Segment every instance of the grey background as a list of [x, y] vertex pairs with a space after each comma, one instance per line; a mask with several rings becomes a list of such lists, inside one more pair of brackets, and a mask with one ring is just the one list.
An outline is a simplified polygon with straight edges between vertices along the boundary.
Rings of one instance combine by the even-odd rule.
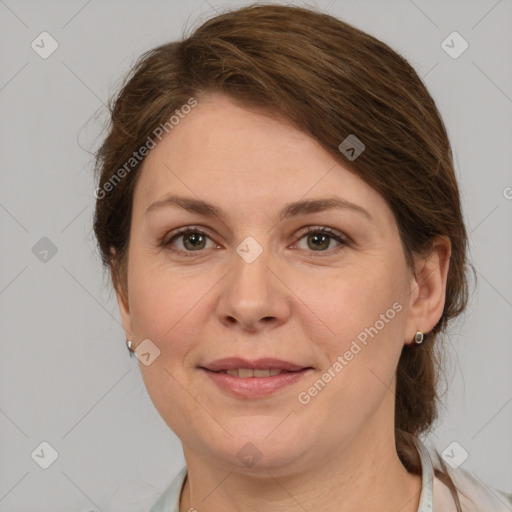
[[[114, 296], [102, 272], [92, 232], [93, 192], [92, 155], [103, 135], [104, 105], [125, 72], [143, 51], [181, 36], [184, 27], [210, 17], [217, 9], [249, 2], [177, 1], [0, 1], [1, 66], [0, 89], [0, 139], [1, 151], [0, 220], [2, 236], [0, 291], [2, 354], [0, 361], [0, 511], [146, 511], [183, 465], [181, 445], [155, 410], [145, 390], [135, 358], [128, 358]], [[409, 60], [422, 77], [438, 105], [451, 137], [471, 241], [471, 258], [478, 271], [479, 282], [466, 315], [451, 330], [448, 349], [446, 408], [429, 442], [441, 450], [455, 440], [470, 454], [462, 467], [475, 472], [485, 482], [512, 492], [512, 344], [509, 321], [512, 313], [512, 199], [512, 74], [512, 1], [352, 1], [310, 2], [387, 42]], [[455, 29], [469, 42], [469, 48], [457, 59], [450, 58], [440, 44]], [[42, 31], [48, 31], [60, 46], [48, 59], [42, 59], [30, 46]], [[58, 451], [58, 459], [45, 471], [30, 456], [43, 440]], [[31, 250], [45, 236], [58, 250], [42, 262]]]

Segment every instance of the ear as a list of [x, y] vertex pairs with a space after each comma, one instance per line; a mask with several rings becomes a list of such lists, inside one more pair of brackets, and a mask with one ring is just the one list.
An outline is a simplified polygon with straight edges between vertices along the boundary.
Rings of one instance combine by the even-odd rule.
[[446, 288], [449, 265], [451, 254], [451, 242], [447, 236], [438, 236], [434, 238], [431, 252], [425, 257], [419, 257], [415, 259], [415, 274], [411, 277], [409, 299], [409, 314], [406, 325], [405, 334], [405, 344], [414, 343], [414, 337], [417, 331], [427, 333], [432, 330], [442, 316], [445, 302]]
[[119, 309], [121, 321], [125, 334], [126, 340], [133, 340], [133, 335], [128, 297], [128, 291], [125, 282], [122, 278], [123, 274], [121, 264], [118, 259], [115, 249], [111, 247], [110, 273], [113, 286], [115, 291]]

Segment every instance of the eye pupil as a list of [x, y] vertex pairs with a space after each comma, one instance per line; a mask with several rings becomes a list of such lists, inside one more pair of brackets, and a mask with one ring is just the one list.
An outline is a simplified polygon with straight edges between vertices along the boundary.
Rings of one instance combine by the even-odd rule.
[[[314, 244], [316, 244], [316, 242], [320, 241], [320, 244], [324, 244], [322, 245], [314, 245], [314, 247], [324, 249], [328, 248], [329, 244], [330, 237], [329, 235], [321, 234], [312, 234], [314, 235], [310, 235], [309, 239], [315, 241]], [[325, 244], [326, 239], [327, 240], [327, 244]]]
[[191, 242], [192, 246], [192, 250], [197, 249], [199, 244], [202, 242], [204, 243], [204, 237], [201, 235], [196, 233], [192, 233], [190, 234], [185, 234], [183, 238], [183, 242], [185, 246], [188, 250], [190, 248], [188, 247], [187, 246], [187, 241]]

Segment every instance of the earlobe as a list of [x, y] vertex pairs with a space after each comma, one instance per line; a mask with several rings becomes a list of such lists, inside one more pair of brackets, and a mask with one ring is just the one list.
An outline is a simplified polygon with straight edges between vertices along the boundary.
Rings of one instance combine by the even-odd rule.
[[428, 255], [419, 259], [416, 266], [416, 271], [411, 283], [410, 296], [411, 300], [408, 320], [405, 333], [405, 340], [406, 344], [414, 343], [417, 332], [428, 333], [435, 327], [442, 315], [444, 307], [451, 249], [451, 244], [449, 238], [445, 236], [438, 236], [433, 240], [432, 249]]

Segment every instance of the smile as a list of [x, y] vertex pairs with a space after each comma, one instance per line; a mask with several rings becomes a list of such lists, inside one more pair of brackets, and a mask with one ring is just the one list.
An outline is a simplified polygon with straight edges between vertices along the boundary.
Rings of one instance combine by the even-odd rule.
[[241, 399], [257, 399], [271, 396], [301, 381], [306, 375], [310, 375], [313, 370], [312, 368], [305, 368], [294, 371], [290, 371], [272, 368], [255, 370], [244, 368], [220, 371], [213, 371], [203, 368], [199, 369], [215, 384], [216, 388], [224, 394]]

